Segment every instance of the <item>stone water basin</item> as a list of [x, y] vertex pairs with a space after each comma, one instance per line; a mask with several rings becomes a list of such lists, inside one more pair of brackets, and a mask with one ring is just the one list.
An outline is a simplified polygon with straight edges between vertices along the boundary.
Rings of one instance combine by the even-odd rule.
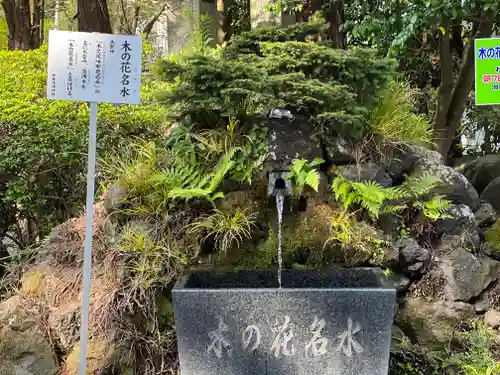
[[325, 272], [305, 270], [284, 270], [282, 274], [282, 288], [278, 287], [276, 272], [258, 271], [216, 272], [193, 272], [179, 279], [173, 291], [175, 322], [182, 375], [377, 375], [387, 375], [396, 292], [377, 269], [360, 268]]

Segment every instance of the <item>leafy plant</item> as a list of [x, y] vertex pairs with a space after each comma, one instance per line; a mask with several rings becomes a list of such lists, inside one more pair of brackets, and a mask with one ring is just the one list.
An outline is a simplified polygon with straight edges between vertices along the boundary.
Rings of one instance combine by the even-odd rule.
[[294, 160], [291, 166], [290, 171], [286, 176], [294, 183], [294, 187], [296, 191], [296, 194], [300, 194], [303, 190], [306, 185], [309, 186], [316, 191], [318, 191], [319, 182], [320, 178], [318, 170], [315, 168], [324, 163], [324, 160], [320, 158], [316, 158], [308, 164], [307, 160], [301, 159]]
[[421, 208], [422, 212], [425, 217], [431, 221], [436, 221], [440, 219], [450, 218], [450, 215], [447, 214], [447, 210], [451, 207], [451, 201], [443, 198], [442, 196], [436, 195], [429, 200], [422, 202], [417, 202], [414, 206]]
[[441, 179], [437, 176], [429, 172], [423, 172], [422, 174], [413, 176], [407, 177], [405, 181], [402, 185], [397, 188], [397, 196], [409, 199], [415, 199], [429, 193], [433, 189], [437, 187], [442, 183]]
[[235, 245], [239, 247], [243, 241], [251, 236], [251, 230], [255, 223], [257, 213], [248, 213], [247, 210], [237, 210], [233, 213], [226, 213], [214, 208], [211, 215], [194, 222], [191, 226], [191, 230], [199, 233], [203, 232], [207, 233], [203, 239], [204, 241], [212, 237], [215, 243], [215, 247], [220, 253], [225, 254]]
[[267, 127], [255, 125], [245, 137], [243, 141], [239, 146], [239, 150], [236, 154], [235, 159], [235, 164], [231, 176], [235, 181], [251, 184], [253, 176], [258, 172], [262, 170], [263, 165], [268, 155], [268, 150]]
[[486, 326], [483, 322], [472, 323], [472, 330], [458, 334], [464, 347], [464, 351], [457, 357], [459, 367], [464, 371], [465, 375], [494, 375], [499, 373], [500, 369], [500, 363], [495, 359], [494, 351], [497, 345], [495, 341], [496, 336], [494, 331]]
[[127, 151], [109, 158], [106, 164], [106, 173], [108, 181], [126, 190], [127, 194], [127, 207], [122, 211], [129, 215], [154, 215], [166, 212], [175, 207], [179, 200], [187, 200], [197, 198], [211, 202], [224, 196], [222, 192], [217, 191], [219, 185], [230, 172], [234, 165], [233, 159], [237, 150], [233, 149], [226, 153], [215, 166], [209, 166], [199, 163], [191, 163], [182, 156], [167, 148], [158, 147], [153, 141], [146, 144], [132, 144]]

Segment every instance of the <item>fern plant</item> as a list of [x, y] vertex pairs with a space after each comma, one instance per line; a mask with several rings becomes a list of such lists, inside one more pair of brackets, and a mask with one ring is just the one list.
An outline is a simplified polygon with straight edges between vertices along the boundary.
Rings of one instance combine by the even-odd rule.
[[348, 210], [355, 204], [359, 205], [366, 210], [373, 220], [378, 219], [381, 213], [388, 212], [402, 213], [405, 210], [418, 208], [428, 220], [434, 221], [448, 217], [445, 212], [451, 207], [451, 202], [440, 195], [435, 195], [429, 199], [425, 199], [427, 194], [441, 183], [440, 178], [427, 172], [419, 176], [409, 177], [400, 187], [391, 187], [385, 188], [373, 181], [363, 182], [356, 182], [348, 180], [341, 176], [337, 176], [332, 183], [332, 190], [336, 200], [342, 203], [344, 210]]
[[224, 155], [212, 172], [199, 176], [201, 178], [192, 178], [186, 175], [180, 186], [172, 188], [167, 194], [168, 198], [175, 199], [179, 198], [188, 200], [195, 198], [205, 199], [211, 202], [224, 196], [223, 192], [216, 192], [218, 187], [228, 173], [230, 172], [234, 165], [233, 157], [238, 150], [237, 148], [233, 148]]
[[317, 192], [318, 190], [320, 177], [318, 172], [317, 167], [323, 163], [324, 163], [324, 160], [320, 158], [315, 158], [312, 162], [308, 163], [307, 160], [301, 159], [297, 159], [292, 163], [290, 171], [287, 176], [294, 184], [295, 193], [298, 195], [301, 193], [306, 185], [309, 186]]
[[394, 188], [385, 188], [376, 182], [370, 181], [363, 183], [348, 180], [341, 176], [337, 176], [332, 183], [332, 190], [336, 200], [341, 202], [345, 211], [349, 210], [354, 204], [358, 204], [366, 210], [372, 219], [377, 219], [381, 213], [385, 200], [394, 199], [397, 197], [397, 190]]

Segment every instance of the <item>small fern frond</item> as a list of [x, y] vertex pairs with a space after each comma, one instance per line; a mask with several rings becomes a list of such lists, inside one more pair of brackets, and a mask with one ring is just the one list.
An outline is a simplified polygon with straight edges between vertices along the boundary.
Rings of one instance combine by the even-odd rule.
[[432, 221], [436, 221], [442, 219], [450, 218], [451, 216], [447, 214], [448, 209], [451, 207], [452, 203], [448, 200], [443, 198], [443, 196], [437, 195], [425, 202], [419, 204], [425, 217]]
[[420, 175], [408, 177], [406, 181], [398, 188], [398, 192], [401, 198], [417, 198], [423, 195], [428, 194], [431, 190], [439, 185], [442, 181], [439, 177], [434, 174], [430, 172], [425, 172]]

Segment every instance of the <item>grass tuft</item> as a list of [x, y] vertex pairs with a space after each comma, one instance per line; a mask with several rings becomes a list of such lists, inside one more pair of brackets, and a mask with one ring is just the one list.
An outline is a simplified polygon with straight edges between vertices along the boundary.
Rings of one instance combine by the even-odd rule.
[[257, 213], [249, 213], [246, 209], [242, 210], [237, 209], [234, 213], [225, 213], [215, 208], [211, 215], [200, 219], [191, 225], [191, 231], [197, 233], [208, 233], [203, 237], [203, 241], [213, 237], [215, 243], [215, 247], [220, 253], [225, 255], [234, 246], [239, 247], [244, 240], [251, 237], [251, 231], [255, 224]]
[[412, 144], [416, 144], [428, 147], [433, 143], [433, 135], [431, 125], [429, 121], [425, 116], [419, 115], [414, 112], [414, 107], [416, 103], [416, 92], [410, 88], [409, 84], [404, 82], [392, 82], [380, 97], [379, 102], [372, 114], [371, 121], [371, 129], [370, 133], [379, 138], [384, 142], [397, 146], [402, 146]]

